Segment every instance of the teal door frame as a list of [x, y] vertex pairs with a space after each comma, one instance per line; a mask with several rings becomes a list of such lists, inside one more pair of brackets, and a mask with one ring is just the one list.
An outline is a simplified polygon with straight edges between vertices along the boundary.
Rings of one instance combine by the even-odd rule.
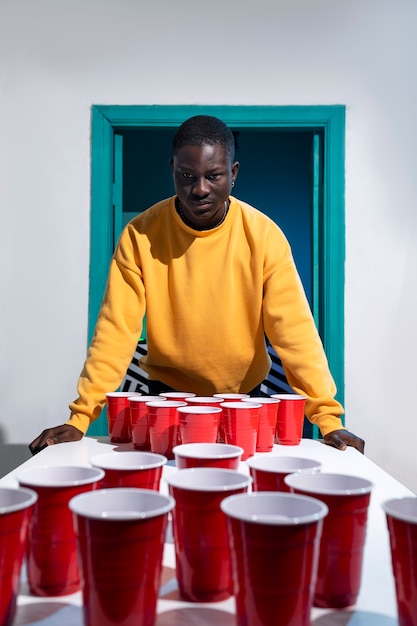
[[150, 127], [176, 127], [189, 117], [198, 114], [211, 114], [220, 118], [232, 128], [306, 129], [320, 132], [323, 138], [322, 187], [323, 192], [318, 211], [314, 217], [317, 224], [314, 229], [315, 233], [313, 267], [315, 282], [314, 290], [318, 299], [313, 305], [313, 310], [332, 373], [338, 389], [337, 399], [343, 404], [344, 400], [344, 274], [345, 252], [344, 176], [345, 158], [345, 109], [344, 105], [303, 106], [136, 105], [93, 105], [92, 110], [91, 161], [91, 218], [89, 311], [88, 342], [91, 340], [105, 287], [109, 263], [113, 252], [114, 230], [113, 206], [115, 189], [113, 184], [114, 166], [114, 137], [116, 129]]

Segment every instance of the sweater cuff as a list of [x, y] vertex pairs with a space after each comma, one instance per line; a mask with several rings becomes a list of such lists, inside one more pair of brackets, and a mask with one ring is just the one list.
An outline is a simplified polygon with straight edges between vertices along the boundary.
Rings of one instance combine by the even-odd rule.
[[85, 435], [87, 431], [90, 424], [90, 420], [86, 415], [78, 413], [71, 413], [69, 420], [65, 423], [69, 425], [73, 426], [79, 430]]
[[342, 422], [340, 418], [333, 415], [324, 415], [317, 419], [316, 423], [320, 430], [321, 434], [323, 437], [333, 431], [338, 430], [345, 429]]

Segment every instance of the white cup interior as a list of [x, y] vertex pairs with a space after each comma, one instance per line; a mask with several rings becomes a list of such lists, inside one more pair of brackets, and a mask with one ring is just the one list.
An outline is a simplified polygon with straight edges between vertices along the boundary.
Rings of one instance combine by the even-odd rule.
[[105, 474], [102, 469], [94, 467], [72, 466], [42, 466], [24, 470], [17, 474], [17, 479], [20, 484], [32, 487], [65, 487], [89, 484], [101, 480]]
[[244, 521], [261, 524], [276, 525], [298, 525], [311, 523], [323, 518], [328, 512], [328, 507], [318, 500], [310, 497], [294, 494], [267, 492], [255, 492], [248, 494], [241, 494], [225, 498], [220, 504], [221, 508], [226, 515]]
[[372, 490], [373, 484], [369, 480], [356, 476], [340, 474], [324, 473], [300, 473], [288, 475], [284, 479], [285, 483], [291, 488], [300, 489], [312, 494], [347, 495], [358, 495], [368, 493]]
[[306, 398], [307, 397], [297, 394], [273, 394], [272, 393], [271, 398], [275, 398], [281, 400], [305, 400]]
[[295, 457], [271, 456], [254, 456], [247, 459], [247, 463], [250, 468], [267, 472], [276, 473], [311, 472], [316, 472], [320, 471], [322, 464], [318, 461], [312, 459]]
[[187, 469], [183, 469], [168, 475], [165, 479], [167, 483], [173, 487], [186, 490], [199, 491], [216, 491], [227, 492], [228, 490], [248, 487], [252, 481], [251, 477], [233, 470], [217, 468], [191, 468]]
[[186, 405], [188, 406], [179, 407], [178, 410], [179, 413], [192, 414], [215, 414], [222, 413], [222, 409], [220, 407], [200, 406], [194, 406]]
[[156, 408], [161, 407], [165, 408], [168, 407], [172, 408], [175, 407], [179, 407], [186, 406], [186, 402], [175, 401], [173, 400], [161, 399], [157, 401], [154, 401], [146, 402], [147, 406]]
[[263, 404], [278, 404], [280, 401], [280, 399], [272, 397], [251, 397], [247, 398], [243, 398], [242, 401], [245, 402], [251, 402]]
[[37, 493], [30, 489], [24, 488], [23, 487], [15, 488], [0, 487], [0, 515], [13, 513], [26, 508], [32, 505], [37, 501], [38, 497]]
[[197, 396], [193, 397], [187, 398], [187, 402], [188, 402], [192, 404], [196, 403], [219, 403], [219, 402], [222, 398], [211, 396], [203, 397], [205, 396]]
[[159, 401], [159, 402], [164, 400], [165, 399], [160, 396], [144, 395], [133, 396], [129, 395], [128, 399], [130, 402], [145, 403], [152, 401]]
[[225, 400], [234, 400], [248, 398], [251, 396], [249, 394], [239, 393], [223, 393], [225, 394], [220, 393], [216, 393], [212, 395], [214, 396], [212, 397], [221, 398]]
[[261, 408], [262, 406], [260, 403], [252, 402], [248, 400], [247, 401], [237, 402], [231, 401], [221, 403], [221, 407], [225, 409], [232, 409], [243, 410], [243, 409], [247, 410], [248, 408], [257, 409]]
[[167, 458], [162, 455], [150, 452], [120, 451], [122, 452], [111, 452], [96, 455], [90, 458], [90, 462], [94, 467], [98, 467], [107, 470], [143, 470], [150, 469], [162, 466], [167, 463]]
[[130, 520], [135, 519], [139, 520], [158, 516], [168, 512], [176, 505], [173, 498], [148, 489], [128, 488], [114, 488], [87, 492], [76, 496], [69, 501], [69, 507], [76, 514], [84, 517], [105, 520]]
[[214, 443], [191, 443], [187, 444], [182, 444], [174, 447], [173, 452], [175, 456], [186, 458], [201, 459], [216, 459], [235, 458], [242, 455], [244, 451], [240, 446], [230, 444]]
[[381, 505], [386, 514], [402, 521], [417, 525], [417, 497], [406, 497], [402, 498], [394, 498], [386, 501]]
[[196, 396], [196, 394], [191, 392], [161, 392], [163, 393], [159, 394], [160, 396], [169, 398], [173, 399], [177, 398], [194, 397]]

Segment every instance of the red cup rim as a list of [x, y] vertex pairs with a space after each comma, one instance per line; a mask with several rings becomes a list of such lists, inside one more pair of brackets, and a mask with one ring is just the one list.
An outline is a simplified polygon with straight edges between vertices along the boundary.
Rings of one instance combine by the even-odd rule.
[[257, 397], [243, 398], [242, 401], [244, 402], [248, 402], [264, 404], [277, 404], [281, 401], [279, 400], [281, 399], [270, 396], [272, 397]]
[[222, 394], [220, 393], [217, 393], [213, 394], [213, 397], [219, 398], [223, 398], [224, 400], [231, 399], [239, 399], [250, 398], [250, 394], [240, 393], [226, 393]]
[[195, 395], [197, 394], [190, 392], [163, 392], [159, 394], [161, 397], [165, 397], [174, 399], [175, 398], [180, 398], [184, 397], [188, 398], [197, 396]]
[[[174, 455], [184, 458], [188, 458], [208, 460], [217, 460], [231, 458], [235, 458], [244, 453], [244, 449], [233, 444], [211, 443], [197, 443], [182, 444], [175, 446], [173, 450]], [[214, 454], [204, 454], [201, 450], [202, 446], [212, 449]]]
[[282, 400], [306, 400], [307, 398], [308, 397], [302, 395], [296, 394], [275, 394], [271, 395], [271, 398], [276, 398]]
[[417, 525], [417, 497], [413, 496], [409, 496], [409, 497], [393, 498], [382, 503], [382, 507], [386, 514], [386, 515], [411, 524]]
[[142, 395], [134, 396], [130, 395], [128, 398], [129, 401], [137, 403], [141, 402], [142, 403], [146, 403], [152, 401], [156, 401], [160, 402], [163, 401], [163, 398], [159, 396], [150, 395], [146, 396], [147, 395]]
[[296, 473], [316, 468], [320, 469], [322, 467], [322, 463], [316, 460], [302, 457], [282, 456], [274, 455], [276, 456], [253, 456], [247, 459], [247, 466], [256, 470], [273, 473], [287, 472]]
[[190, 404], [201, 402], [213, 403], [218, 403], [223, 399], [218, 397], [212, 396], [193, 396], [195, 397], [191, 397], [187, 398], [187, 403], [192, 403]]
[[[62, 466], [44, 465], [46, 466], [33, 467], [29, 469], [23, 470], [16, 475], [16, 477], [20, 485], [31, 487], [52, 488], [60, 488], [71, 487], [89, 484], [103, 479], [106, 473], [100, 468], [84, 466]], [[68, 479], [63, 476], [67, 471], [72, 472], [86, 473], [85, 478], [76, 478]]]
[[38, 494], [30, 488], [20, 487], [16, 488], [8, 487], [0, 487], [0, 516], [23, 510], [35, 504], [38, 499]]
[[[231, 401], [229, 402], [224, 402], [219, 405], [223, 408], [228, 408], [240, 410], [244, 409], [253, 408], [260, 408], [263, 406], [259, 403], [247, 401], [243, 402], [235, 402]], [[250, 405], [252, 406], [247, 406]]]
[[174, 473], [167, 475], [165, 479], [169, 486], [187, 491], [206, 492], [225, 492], [248, 487], [252, 482], [252, 478], [246, 474], [240, 473], [234, 470], [223, 468], [215, 468], [198, 467], [182, 469]]
[[182, 413], [197, 414], [213, 414], [213, 413], [217, 414], [222, 413], [222, 409], [219, 407], [201, 406], [197, 405], [193, 406], [187, 405], [178, 408], [178, 412]]
[[[97, 519], [110, 522], [119, 521], [133, 521], [153, 518], [167, 513], [175, 507], [175, 500], [169, 495], [164, 495], [155, 490], [138, 488], [111, 488], [94, 490], [77, 495], [70, 499], [69, 508], [77, 515], [91, 519]], [[128, 506], [123, 509], [120, 503], [128, 499]], [[143, 505], [147, 502], [153, 507], [148, 509]]]
[[181, 407], [185, 406], [188, 404], [185, 402], [177, 401], [165, 400], [162, 400], [158, 401], [154, 401], [148, 402], [145, 404], [149, 407], [159, 408], [160, 407], [166, 408], [166, 407], [170, 408]]
[[[221, 509], [228, 516], [246, 522], [274, 526], [290, 525], [295, 526], [312, 523], [318, 521], [326, 516], [329, 510], [326, 504], [315, 498], [307, 496], [289, 493], [264, 491], [239, 494], [226, 497], [220, 504]], [[261, 504], [273, 505], [275, 500], [276, 513], [263, 513], [256, 504]], [[252, 501], [255, 505], [251, 511], [239, 512], [239, 505], [244, 503], [245, 499], [248, 502]], [[301, 505], [308, 506], [312, 511], [307, 514], [297, 514], [296, 509], [297, 505]], [[293, 515], [286, 514], [280, 511], [280, 507], [289, 506], [295, 511]]]
[[[352, 475], [321, 472], [317, 473], [294, 473], [284, 478], [285, 483], [290, 487], [314, 494], [341, 496], [352, 496], [370, 493], [373, 487], [373, 483], [367, 479]], [[345, 481], [346, 486], [335, 487], [331, 485], [331, 481], [336, 479]]]
[[[98, 467], [105, 470], [126, 471], [143, 470], [152, 469], [163, 466], [167, 463], [167, 458], [160, 454], [144, 451], [123, 451], [119, 452], [113, 451], [113, 452], [97, 454], [90, 458], [90, 462], [94, 467]], [[125, 463], [133, 460], [133, 464]], [[112, 464], [112, 460], [116, 461], [116, 464]], [[117, 464], [118, 460], [120, 464]]]

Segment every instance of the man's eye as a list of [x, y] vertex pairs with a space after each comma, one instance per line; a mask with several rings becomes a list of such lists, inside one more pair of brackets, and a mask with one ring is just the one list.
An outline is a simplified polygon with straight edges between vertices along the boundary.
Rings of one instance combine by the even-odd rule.
[[185, 172], [182, 174], [183, 178], [189, 179], [193, 178], [193, 175], [190, 173]]
[[208, 176], [209, 180], [213, 180], [214, 181], [220, 179], [221, 175], [222, 174], [212, 174]]

